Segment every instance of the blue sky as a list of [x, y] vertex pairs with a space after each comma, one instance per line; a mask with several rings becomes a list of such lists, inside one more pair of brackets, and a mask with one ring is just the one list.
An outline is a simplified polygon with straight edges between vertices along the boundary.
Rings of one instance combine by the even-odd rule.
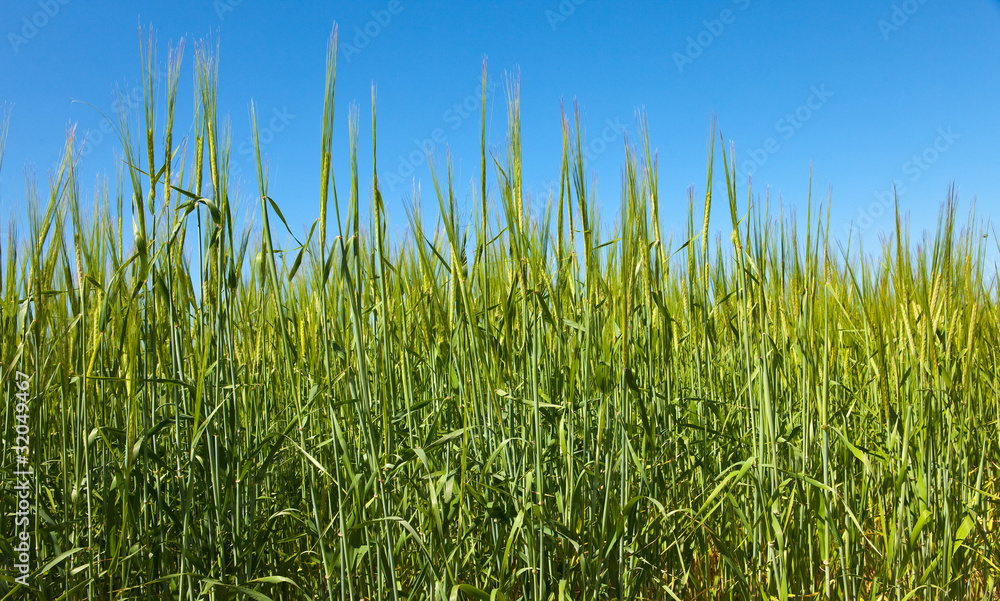
[[[414, 177], [421, 182], [424, 212], [432, 215], [435, 202], [421, 147], [429, 140], [440, 172], [450, 150], [461, 200], [474, 207], [479, 160], [481, 61], [488, 56], [488, 146], [502, 149], [506, 134], [505, 80], [519, 73], [525, 186], [539, 207], [558, 178], [561, 155], [560, 106], [579, 102], [590, 148], [588, 169], [596, 180], [604, 225], [613, 225], [617, 214], [625, 135], [635, 141], [637, 109], [647, 114], [651, 146], [657, 149], [664, 227], [684, 231], [688, 187], [704, 197], [708, 125], [713, 114], [727, 143], [735, 145], [738, 171], [752, 172], [754, 191], [804, 215], [811, 167], [814, 198], [833, 197], [831, 230], [840, 237], [853, 222], [871, 250], [892, 227], [891, 190], [895, 181], [914, 232], [933, 227], [950, 183], [956, 183], [963, 212], [975, 197], [981, 216], [996, 215], [1000, 191], [1000, 1], [893, 0], [828, 2], [727, 0], [700, 3], [581, 0], [471, 0], [463, 2], [388, 0], [316, 3], [211, 0], [170, 3], [144, 1], [8, 0], [0, 10], [0, 104], [10, 107], [10, 127], [0, 184], [0, 215], [15, 220], [25, 193], [25, 174], [34, 172], [43, 186], [63, 147], [69, 124], [88, 140], [81, 152], [81, 187], [88, 195], [100, 173], [114, 175], [121, 148], [93, 106], [110, 113], [119, 88], [127, 98], [141, 98], [139, 30], [153, 26], [161, 64], [171, 43], [187, 41], [175, 137], [191, 133], [193, 44], [205, 38], [220, 46], [219, 113], [231, 116], [233, 161], [245, 179], [242, 205], [256, 212], [248, 141], [250, 101], [256, 104], [271, 170], [270, 190], [295, 230], [307, 227], [318, 215], [319, 157], [326, 45], [334, 22], [340, 26], [334, 169], [341, 189], [346, 189], [349, 106], [356, 102], [360, 115], [360, 172], [370, 185], [370, 92], [377, 86], [379, 170], [392, 233], [404, 233]], [[727, 227], [725, 200], [719, 195], [712, 215], [717, 229]], [[745, 176], [738, 193], [746, 195]]]

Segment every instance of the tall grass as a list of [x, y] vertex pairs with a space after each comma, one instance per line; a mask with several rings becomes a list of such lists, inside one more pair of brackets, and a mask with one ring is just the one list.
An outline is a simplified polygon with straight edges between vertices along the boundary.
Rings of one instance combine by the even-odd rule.
[[[168, 80], [155, 81], [152, 42], [143, 51], [146, 103], [135, 135], [127, 115], [115, 115], [126, 163], [123, 187], [82, 199], [71, 144], [47, 191], [28, 190], [27, 240], [12, 233], [2, 250], [3, 440], [11, 442], [15, 371], [32, 374], [37, 553], [29, 592], [9, 577], [0, 582], [2, 598], [93, 599], [785, 599], [997, 599], [998, 401], [1000, 366], [996, 288], [988, 278], [982, 225], [972, 214], [962, 226], [950, 192], [936, 231], [915, 248], [898, 211], [896, 233], [872, 256], [829, 237], [829, 203], [808, 202], [804, 229], [735, 183], [732, 156], [721, 146], [730, 221], [714, 239], [709, 217], [720, 135], [710, 132], [705, 202], [690, 197], [687, 233], [676, 247], [661, 234], [659, 176], [644, 124], [627, 149], [619, 223], [605, 239], [587, 174], [579, 118], [564, 119], [561, 184], [538, 219], [524, 205], [517, 85], [509, 85], [507, 145], [502, 152], [487, 153], [484, 111], [479, 196], [468, 210], [457, 201], [450, 166], [433, 181], [440, 216], [430, 225], [414, 211], [405, 240], [389, 240], [376, 162], [372, 190], [359, 189], [359, 116], [350, 115], [350, 165], [332, 165], [336, 38], [330, 43], [321, 129], [319, 215], [307, 238], [280, 249], [278, 240], [291, 238], [256, 145], [260, 231], [234, 229], [227, 135], [216, 112], [217, 59], [205, 46], [196, 51], [197, 110], [192, 137], [175, 141], [173, 117], [183, 46], [170, 51]], [[11, 557], [12, 454], [3, 455], [4, 554]], [[371, 130], [377, 142], [374, 93]]]

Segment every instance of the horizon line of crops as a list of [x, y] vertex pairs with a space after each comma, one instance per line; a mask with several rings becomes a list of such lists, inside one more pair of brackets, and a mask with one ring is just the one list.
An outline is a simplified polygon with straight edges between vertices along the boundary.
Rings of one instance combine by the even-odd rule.
[[[722, 147], [730, 236], [709, 240], [716, 131], [709, 132], [705, 199], [689, 194], [686, 239], [675, 249], [661, 236], [656, 160], [641, 120], [638, 147], [626, 146], [620, 224], [603, 238], [585, 163], [579, 116], [564, 120], [561, 183], [539, 219], [527, 215], [522, 188], [518, 85], [508, 83], [508, 141], [502, 153], [488, 153], [483, 101], [479, 198], [468, 216], [457, 207], [451, 165], [432, 184], [440, 215], [430, 228], [414, 210], [406, 240], [388, 241], [375, 157], [376, 111], [372, 95], [373, 189], [362, 197], [357, 151], [359, 115], [351, 113], [347, 180], [332, 163], [337, 30], [328, 49], [320, 148], [319, 215], [305, 239], [279, 249], [273, 225], [289, 228], [269, 190], [253, 113], [261, 239], [233, 228], [228, 136], [216, 112], [217, 54], [202, 44], [195, 51], [196, 112], [193, 139], [174, 140], [173, 123], [184, 45], [169, 50], [165, 90], [156, 78], [152, 36], [141, 46], [145, 102], [137, 130], [124, 113], [111, 116], [121, 139], [127, 178], [115, 193], [98, 190], [93, 217], [84, 220], [72, 139], [46, 194], [28, 190], [28, 239], [19, 245], [14, 231], [0, 253], [5, 446], [2, 473], [11, 474], [13, 373], [31, 373], [36, 507], [33, 594], [4, 574], [1, 598], [100, 599], [700, 599], [998, 599], [998, 301], [986, 270], [984, 227], [972, 214], [963, 229], [950, 192], [935, 235], [914, 251], [902, 217], [877, 258], [830, 246], [828, 204], [818, 211], [809, 197], [804, 231], [735, 188], [733, 157]], [[12, 557], [13, 484], [0, 477], [5, 557]]]

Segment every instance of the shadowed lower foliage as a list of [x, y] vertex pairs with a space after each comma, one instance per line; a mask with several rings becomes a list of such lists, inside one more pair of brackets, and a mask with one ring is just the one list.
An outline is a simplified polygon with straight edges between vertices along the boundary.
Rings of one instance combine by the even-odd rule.
[[[155, 81], [152, 43], [143, 52], [147, 99], [137, 140], [125, 115], [116, 116], [126, 164], [123, 191], [83, 200], [74, 171], [73, 146], [45, 196], [25, 198], [29, 213], [2, 249], [3, 422], [5, 442], [14, 440], [15, 373], [31, 374], [35, 520], [32, 593], [7, 576], [0, 584], [3, 598], [92, 599], [787, 599], [996, 599], [1000, 350], [995, 279], [985, 265], [985, 227], [971, 217], [963, 230], [950, 194], [935, 235], [913, 246], [898, 213], [896, 234], [873, 256], [829, 239], [829, 218], [810, 204], [804, 224], [767, 213], [748, 191], [737, 190], [723, 151], [731, 223], [713, 243], [709, 227], [716, 134], [711, 132], [705, 204], [689, 196], [688, 229], [676, 249], [662, 236], [656, 162], [644, 134], [627, 154], [619, 224], [603, 235], [587, 180], [578, 119], [564, 126], [561, 184], [539, 216], [527, 208], [522, 190], [517, 86], [508, 87], [509, 129], [505, 149], [488, 154], [483, 128], [479, 193], [469, 209], [457, 206], [450, 170], [433, 188], [440, 214], [429, 228], [414, 211], [406, 240], [388, 240], [380, 190], [359, 191], [356, 114], [350, 123], [351, 165], [331, 166], [336, 42], [331, 40], [320, 151], [319, 216], [305, 240], [290, 238], [258, 153], [259, 231], [234, 230], [227, 146], [215, 110], [216, 62], [203, 48], [196, 53], [197, 115], [191, 138], [171, 138], [181, 51], [170, 52], [167, 82]], [[13, 563], [14, 456], [7, 451], [1, 480], [5, 570]]]

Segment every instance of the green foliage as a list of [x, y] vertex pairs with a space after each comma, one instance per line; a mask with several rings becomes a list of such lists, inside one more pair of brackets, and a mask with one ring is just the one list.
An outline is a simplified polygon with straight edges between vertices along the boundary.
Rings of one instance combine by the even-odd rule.
[[[30, 197], [29, 237], [20, 248], [12, 236], [2, 260], [3, 440], [13, 441], [14, 372], [32, 373], [37, 555], [32, 583], [40, 598], [141, 599], [785, 599], [996, 599], [1000, 351], [996, 292], [986, 280], [983, 241], [973, 220], [961, 231], [950, 195], [935, 235], [914, 251], [903, 225], [875, 258], [831, 244], [826, 219], [808, 211], [804, 238], [793, 222], [748, 202], [742, 213], [725, 153], [730, 246], [710, 243], [708, 189], [699, 231], [692, 197], [687, 239], [675, 250], [661, 237], [656, 164], [645, 135], [627, 155], [619, 226], [602, 242], [594, 195], [587, 190], [579, 122], [564, 122], [561, 186], [541, 220], [531, 217], [522, 197], [518, 89], [510, 86], [509, 143], [503, 157], [487, 157], [483, 115], [481, 196], [467, 216], [456, 205], [451, 173], [434, 185], [441, 215], [432, 232], [413, 214], [409, 239], [385, 241], [385, 213], [377, 182], [363, 228], [356, 149], [357, 117], [352, 118], [348, 199], [338, 198], [331, 158], [336, 39], [330, 45], [322, 132], [319, 219], [305, 242], [280, 250], [270, 216], [282, 217], [258, 155], [259, 244], [233, 229], [225, 147], [215, 111], [216, 62], [203, 47], [197, 54], [198, 106], [190, 165], [176, 152], [171, 135], [180, 52], [171, 55], [164, 116], [156, 112], [150, 75], [142, 143], [136, 145], [119, 119], [132, 190], [111, 201], [99, 196], [90, 219], [82, 217], [71, 149], [46, 201]], [[3, 508], [14, 507], [13, 481], [0, 478]], [[496, 172], [496, 193], [487, 198], [487, 158]], [[3, 530], [5, 555], [15, 545], [7, 512]], [[14, 599], [26, 592], [7, 578], [0, 592]], [[135, 232], [130, 243], [122, 235], [130, 208]], [[2, 473], [13, 472], [12, 454], [4, 454]]]

